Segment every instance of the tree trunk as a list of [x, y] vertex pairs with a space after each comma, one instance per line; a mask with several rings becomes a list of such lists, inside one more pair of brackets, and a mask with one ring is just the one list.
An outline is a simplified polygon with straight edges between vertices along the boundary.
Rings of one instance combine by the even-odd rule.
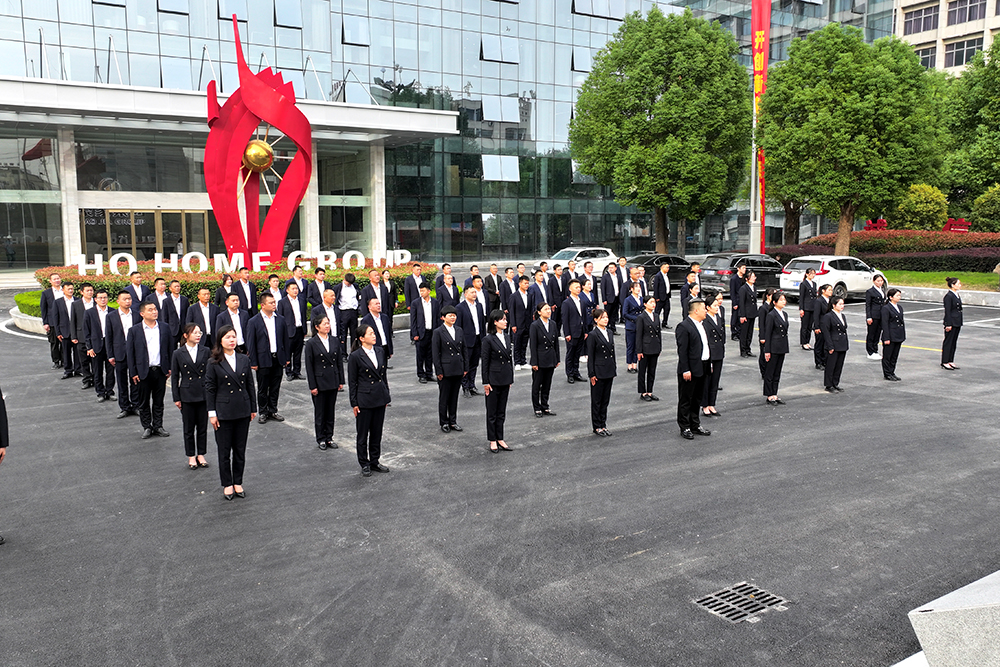
[[656, 252], [660, 254], [668, 254], [668, 236], [669, 230], [666, 221], [666, 212], [664, 208], [660, 207], [654, 207], [654, 222], [655, 226], [654, 230], [656, 241]]
[[855, 204], [849, 204], [841, 207], [841, 213], [839, 221], [836, 239], [835, 254], [848, 256], [850, 247], [850, 235], [853, 229], [857, 207]]
[[683, 257], [686, 253], [686, 219], [680, 218], [677, 222], [677, 254]]
[[786, 245], [796, 245], [799, 243], [800, 223], [803, 207], [796, 202], [782, 202], [785, 214], [784, 231], [784, 236], [783, 243]]

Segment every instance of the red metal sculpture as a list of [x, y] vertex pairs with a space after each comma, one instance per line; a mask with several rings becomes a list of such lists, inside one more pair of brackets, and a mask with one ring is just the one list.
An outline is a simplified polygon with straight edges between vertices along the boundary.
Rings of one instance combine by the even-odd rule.
[[[292, 82], [283, 82], [282, 75], [267, 68], [254, 75], [246, 64], [235, 14], [233, 20], [240, 85], [220, 109], [214, 79], [208, 85], [208, 123], [210, 130], [205, 149], [205, 173], [206, 185], [215, 216], [230, 257], [241, 252], [249, 266], [251, 253], [270, 253], [269, 261], [277, 261], [282, 256], [289, 226], [307, 190], [312, 171], [311, 128], [305, 116], [296, 106]], [[272, 145], [284, 137], [290, 139], [297, 149], [283, 176], [273, 169], [274, 154]], [[262, 228], [259, 220], [261, 173], [270, 169], [281, 181], [274, 195], [264, 181], [271, 203]], [[284, 136], [268, 143], [272, 126]], [[240, 198], [243, 198], [245, 214], [241, 217]], [[262, 126], [266, 126], [263, 141], [260, 136]]]

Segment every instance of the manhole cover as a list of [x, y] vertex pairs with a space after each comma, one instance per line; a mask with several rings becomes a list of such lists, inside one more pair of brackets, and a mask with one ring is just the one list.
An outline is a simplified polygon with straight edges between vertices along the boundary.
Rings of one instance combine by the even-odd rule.
[[786, 610], [789, 601], [746, 582], [741, 582], [735, 585], [710, 594], [695, 600], [693, 602], [713, 614], [733, 623], [745, 621], [753, 623], [759, 621], [759, 615], [771, 609], [782, 611]]

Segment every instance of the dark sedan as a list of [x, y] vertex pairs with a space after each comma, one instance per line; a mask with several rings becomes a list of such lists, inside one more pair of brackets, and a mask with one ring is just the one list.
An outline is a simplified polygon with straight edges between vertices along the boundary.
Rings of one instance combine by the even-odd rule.
[[780, 263], [768, 255], [744, 253], [720, 253], [707, 256], [701, 265], [702, 269], [700, 279], [703, 288], [708, 287], [728, 292], [730, 279], [736, 272], [736, 267], [743, 262], [756, 274], [756, 291], [763, 292], [767, 287], [779, 288], [780, 278], [783, 268]]
[[647, 281], [660, 271], [660, 266], [665, 263], [670, 265], [669, 278], [672, 290], [679, 289], [684, 282], [691, 263], [682, 257], [668, 254], [644, 253], [627, 259], [626, 268], [630, 269], [635, 266], [641, 266], [645, 268], [645, 274]]

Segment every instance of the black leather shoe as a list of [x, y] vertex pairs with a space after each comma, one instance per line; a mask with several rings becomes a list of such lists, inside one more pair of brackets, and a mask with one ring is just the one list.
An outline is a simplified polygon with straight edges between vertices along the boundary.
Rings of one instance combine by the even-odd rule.
[[606, 437], [605, 429], [595, 429], [594, 432], [597, 435], [602, 437]]
[[268, 420], [267, 414], [261, 413], [258, 416], [258, 423], [261, 424], [265, 424]]
[[752, 353], [748, 353], [746, 356], [749, 358], [756, 358], [757, 356], [757, 355]]
[[467, 397], [466, 398], [470, 397], [469, 389], [463, 388], [462, 393], [463, 391], [463, 397]]
[[225, 500], [230, 501], [232, 501], [234, 497], [234, 493], [227, 494], [223, 494]]
[[6, 542], [5, 541], [2, 535], [0, 535], [0, 545], [2, 545]]
[[816, 364], [815, 367], [816, 370], [823, 370], [824, 368], [825, 367], [821, 364]]
[[445, 433], [449, 433], [451, 429], [449, 425], [446, 424], [441, 426], [441, 431]]
[[160, 437], [169, 437], [170, 433], [164, 429], [163, 428], [153, 429], [153, 434]]
[[421, 377], [419, 379], [418, 377], [418, 382], [422, 384], [427, 384], [428, 381], [427, 378]]
[[542, 414], [546, 416], [556, 416], [556, 413], [550, 410], [546, 409], [547, 410], [542, 410]]
[[643, 401], [647, 402], [651, 402], [653, 400], [652, 399], [649, 395], [645, 394], [640, 394], [640, 399]]
[[571, 384], [575, 383], [575, 378], [571, 376], [567, 377], [567, 381], [570, 385]]
[[152, 437], [153, 433], [152, 429], [148, 428], [146, 429], [145, 429], [141, 437], [143, 439], [148, 439]]
[[660, 399], [654, 394], [650, 394], [649, 396], [651, 401], [659, 401]]
[[612, 437], [613, 433], [609, 430], [606, 428], [603, 429], [604, 435], [606, 437]]
[[472, 396], [476, 396], [480, 395], [480, 392], [474, 387], [473, 387], [469, 389], [469, 394]]
[[535, 416], [538, 418], [540, 418], [544, 416], [542, 411], [535, 411]]
[[894, 375], [885, 376], [885, 380], [896, 382], [900, 381], [900, 378]]
[[129, 411], [125, 410], [124, 410], [118, 414], [116, 418], [119, 419], [123, 419], [129, 416]]
[[269, 415], [269, 419], [272, 420], [276, 421], [281, 422], [285, 421], [284, 417], [277, 413], [273, 413]]
[[81, 386], [81, 390], [85, 390], [92, 389], [93, 387], [93, 383], [83, 383]]
[[450, 426], [449, 424], [450, 430], [458, 432], [464, 431], [462, 430], [464, 429], [456, 424], [451, 424]]
[[704, 436], [711, 436], [711, 431], [706, 429], [700, 426], [694, 429], [693, 428], [693, 433], [697, 435]]
[[825, 390], [826, 392], [831, 393], [836, 393], [836, 389], [833, 387], [826, 387]]
[[337, 449], [340, 447], [339, 446], [336, 442], [331, 439], [327, 441], [327, 445], [329, 449]]
[[377, 463], [371, 466], [372, 472], [385, 473], [389, 473], [390, 469], [386, 466], [380, 463]]
[[370, 467], [368, 466], [362, 466], [362, 475], [365, 477], [369, 477], [372, 475], [372, 471]]
[[585, 378], [579, 375], [575, 375], [573, 379], [577, 382], [586, 382]]
[[323, 450], [327, 450], [328, 446], [326, 442], [324, 441], [320, 441], [322, 442], [318, 442], [318, 449]]
[[70, 379], [75, 376], [71, 373], [64, 373], [60, 378], [61, 380]]
[[57, 369], [61, 368], [61, 364], [58, 362], [53, 362], [52, 367], [52, 369]]
[[958, 370], [961, 368], [957, 366], [953, 364], [952, 364], [950, 368], [950, 370]]
[[691, 429], [682, 429], [681, 432], [682, 437], [689, 440], [693, 440], [694, 439], [694, 435]]

